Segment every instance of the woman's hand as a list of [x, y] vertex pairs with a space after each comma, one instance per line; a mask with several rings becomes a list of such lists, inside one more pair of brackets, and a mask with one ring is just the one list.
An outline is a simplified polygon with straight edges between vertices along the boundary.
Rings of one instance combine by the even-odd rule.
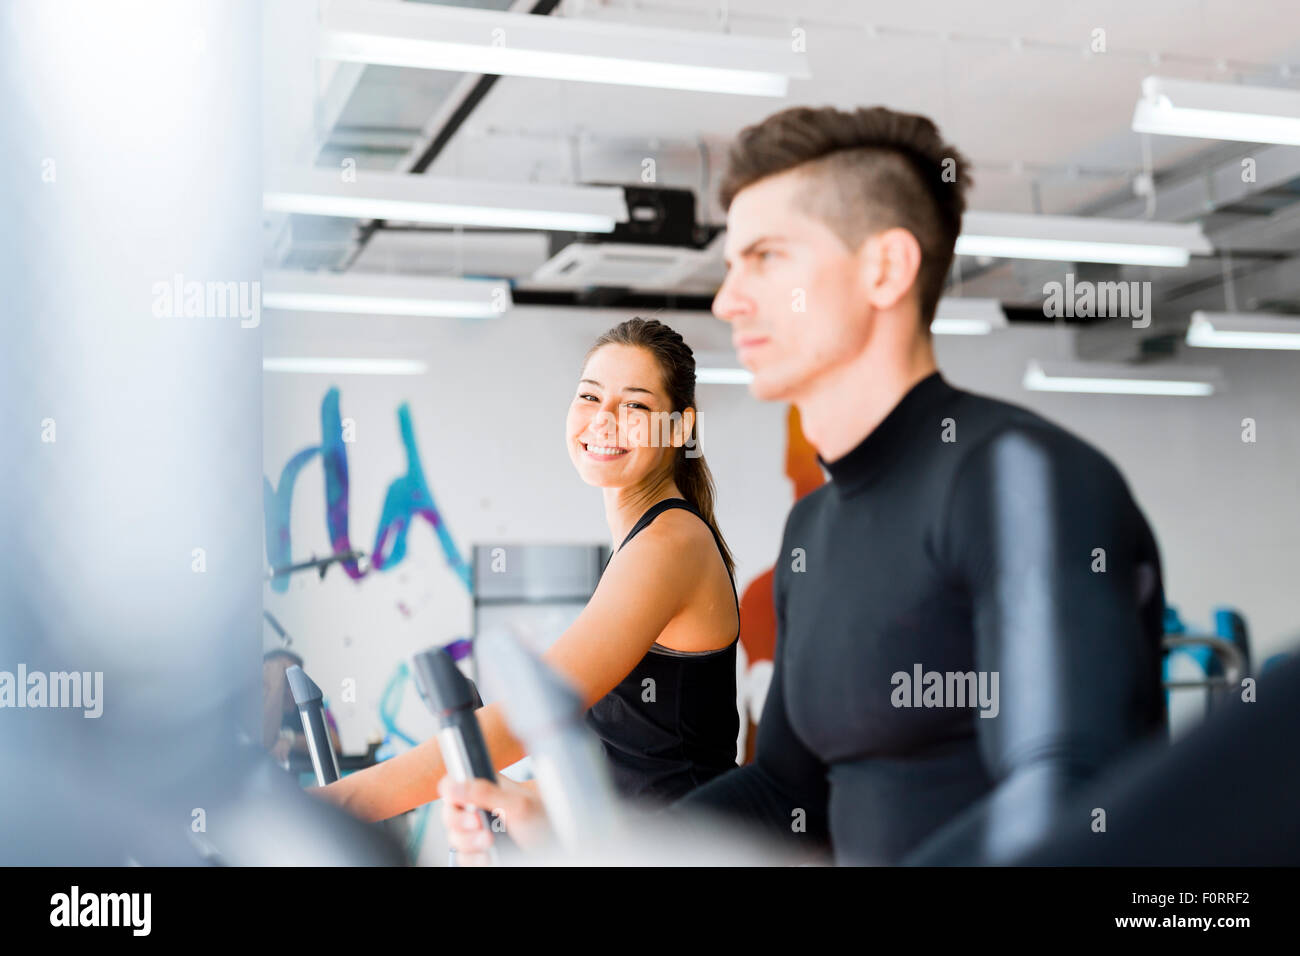
[[439, 784], [438, 791], [443, 800], [442, 819], [451, 847], [459, 853], [481, 853], [491, 846], [494, 836], [484, 825], [477, 811], [487, 810], [496, 827], [503, 827], [522, 849], [534, 848], [548, 839], [550, 830], [542, 803], [533, 786], [519, 783], [499, 775], [496, 782], [476, 778], [467, 782], [455, 781], [445, 775]]

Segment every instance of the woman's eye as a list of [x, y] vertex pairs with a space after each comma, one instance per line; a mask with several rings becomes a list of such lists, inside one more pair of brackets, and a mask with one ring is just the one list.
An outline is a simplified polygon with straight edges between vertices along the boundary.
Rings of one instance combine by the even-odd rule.
[[596, 401], [595, 396], [585, 393], [580, 393], [578, 397], [582, 400], [589, 401]]
[[635, 408], [643, 410], [649, 410], [648, 407], [642, 404], [634, 402], [630, 402], [625, 405], [630, 408]]

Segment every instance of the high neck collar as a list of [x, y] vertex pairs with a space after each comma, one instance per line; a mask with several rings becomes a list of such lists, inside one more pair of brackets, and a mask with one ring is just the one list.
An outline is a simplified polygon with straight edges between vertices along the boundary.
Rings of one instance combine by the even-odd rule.
[[835, 461], [827, 462], [818, 454], [818, 462], [829, 472], [834, 486], [847, 494], [867, 487], [897, 459], [901, 449], [926, 428], [938, 428], [941, 423], [924, 421], [924, 415], [952, 393], [953, 389], [937, 370], [916, 383], [860, 443]]

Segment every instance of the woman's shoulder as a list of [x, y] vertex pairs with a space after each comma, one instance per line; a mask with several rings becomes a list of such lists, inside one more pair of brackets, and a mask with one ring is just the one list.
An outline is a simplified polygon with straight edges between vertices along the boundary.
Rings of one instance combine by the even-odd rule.
[[661, 573], [669, 573], [682, 584], [705, 576], [718, 551], [711, 529], [695, 511], [677, 506], [663, 509], [626, 544], [626, 550], [638, 553], [661, 568]]
[[670, 543], [678, 543], [684, 545], [703, 543], [713, 544], [712, 531], [701, 516], [694, 509], [681, 505], [665, 508], [641, 532], [639, 536], [651, 534]]

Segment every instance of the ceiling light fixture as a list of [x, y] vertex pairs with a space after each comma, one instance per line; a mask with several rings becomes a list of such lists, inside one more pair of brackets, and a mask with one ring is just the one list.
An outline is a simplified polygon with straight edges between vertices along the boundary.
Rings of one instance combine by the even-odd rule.
[[1092, 262], [1171, 267], [1187, 266], [1191, 254], [1208, 255], [1214, 250], [1197, 223], [1190, 224], [991, 212], [971, 212], [964, 215], [962, 232], [956, 243], [956, 254], [963, 255], [1077, 262]]
[[438, 278], [362, 273], [337, 274], [270, 270], [264, 273], [262, 281], [262, 303], [264, 308], [297, 311], [436, 317], [488, 318], [503, 315], [513, 305], [508, 282], [455, 278]]
[[332, 0], [322, 10], [319, 54], [328, 59], [405, 67], [774, 97], [786, 96], [790, 78], [810, 78], [806, 56], [794, 50], [788, 36], [763, 37], [654, 28], [586, 19], [468, 9], [448, 5], [382, 2], [375, 0]]
[[616, 224], [629, 220], [623, 188], [482, 181], [391, 172], [356, 172], [345, 182], [339, 170], [305, 169], [280, 172], [263, 192], [263, 209], [275, 212], [437, 224], [584, 232], [613, 232]]
[[1192, 314], [1185, 341], [1187, 345], [1197, 347], [1252, 349], [1300, 349], [1300, 316], [1271, 315], [1260, 313], [1220, 313], [1197, 311]]
[[1186, 80], [1149, 76], [1142, 82], [1142, 95], [1137, 104], [1132, 122], [1132, 129], [1137, 132], [1232, 141], [1300, 145], [1300, 93], [1294, 90]]
[[1023, 381], [1023, 387], [1031, 391], [1200, 397], [1214, 394], [1218, 375], [1212, 370], [1180, 368], [1150, 368], [1111, 363], [1073, 362], [1045, 362], [1030, 360]]
[[1001, 303], [995, 299], [946, 297], [940, 299], [930, 328], [933, 335], [986, 335], [997, 329], [1007, 328], [1007, 319]]
[[399, 359], [308, 357], [263, 357], [263, 372], [326, 374], [407, 375], [425, 374], [428, 365], [423, 361]]

